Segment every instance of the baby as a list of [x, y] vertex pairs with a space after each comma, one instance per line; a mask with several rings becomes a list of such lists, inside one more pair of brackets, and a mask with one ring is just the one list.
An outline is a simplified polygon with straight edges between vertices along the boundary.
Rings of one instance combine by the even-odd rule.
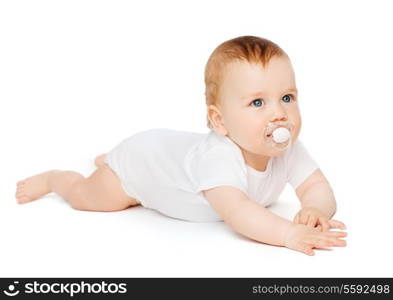
[[[224, 42], [213, 51], [206, 65], [205, 74], [208, 133], [204, 134], [158, 128], [139, 132], [126, 139], [110, 151], [97, 157], [95, 161], [97, 168], [87, 179], [75, 171], [50, 170], [17, 182], [16, 198], [18, 203], [30, 202], [52, 191], [65, 199], [73, 209], [92, 211], [116, 211], [139, 205], [155, 210], [170, 217], [196, 222], [223, 221], [235, 231], [251, 239], [264, 243], [285, 247], [311, 255], [315, 254], [313, 249], [345, 245], [346, 232], [331, 229], [346, 229], [342, 222], [331, 219], [336, 211], [336, 203], [333, 192], [327, 180], [298, 137], [301, 127], [301, 121], [294, 72], [288, 55], [276, 44], [266, 39], [252, 36], [242, 36]], [[291, 183], [301, 203], [301, 209], [295, 216], [292, 222], [269, 211], [266, 207], [277, 200], [286, 183]]]

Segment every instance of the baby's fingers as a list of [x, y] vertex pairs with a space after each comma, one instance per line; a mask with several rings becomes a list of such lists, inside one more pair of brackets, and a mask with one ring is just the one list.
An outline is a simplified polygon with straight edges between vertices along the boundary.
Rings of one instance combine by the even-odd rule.
[[314, 248], [318, 248], [322, 249], [330, 247], [335, 246], [336, 242], [331, 238], [317, 237], [313, 237], [315, 238], [310, 238], [305, 241], [310, 247]]
[[307, 255], [312, 256], [316, 253], [311, 249], [313, 248], [309, 245], [305, 243], [301, 243], [295, 250], [299, 251], [306, 254]]
[[310, 215], [303, 213], [300, 215], [300, 224], [302, 224], [307, 225], [308, 223], [308, 222]]
[[324, 233], [324, 235], [327, 237], [342, 238], [347, 236], [347, 233], [342, 231], [329, 231]]
[[294, 219], [294, 223], [297, 224], [302, 224], [307, 225], [308, 220], [309, 216], [306, 214], [300, 212], [298, 213], [297, 213]]
[[346, 241], [338, 238], [339, 237], [325, 237], [324, 240], [331, 246], [341, 247], [345, 247], [346, 245]]
[[331, 231], [323, 233], [323, 237], [320, 237], [320, 239], [323, 239], [328, 241], [333, 244], [330, 246], [345, 247], [346, 245], [346, 241], [339, 238], [344, 238], [348, 235], [347, 234], [346, 232], [340, 232]]
[[312, 228], [316, 226], [314, 225], [316, 225], [318, 220], [315, 216], [311, 215], [310, 215], [307, 222], [307, 226], [312, 227]]
[[317, 237], [311, 238], [306, 241], [308, 244], [314, 248], [318, 248], [322, 249], [330, 247], [345, 247], [346, 245], [346, 241], [334, 237], [320, 236], [322, 237]]
[[321, 232], [322, 230], [322, 226], [321, 225], [317, 225], [315, 228], [319, 231]]
[[333, 246], [340, 247], [345, 247], [347, 244], [345, 240], [339, 239], [337, 238], [332, 240], [333, 244]]
[[334, 220], [332, 219], [328, 221], [330, 228], [338, 228], [344, 230], [346, 229], [346, 227], [344, 223], [337, 220]]
[[330, 228], [330, 224], [328, 223], [328, 219], [323, 217], [319, 217], [318, 220], [318, 225], [319, 223], [322, 227], [322, 231], [324, 232], [327, 232]]

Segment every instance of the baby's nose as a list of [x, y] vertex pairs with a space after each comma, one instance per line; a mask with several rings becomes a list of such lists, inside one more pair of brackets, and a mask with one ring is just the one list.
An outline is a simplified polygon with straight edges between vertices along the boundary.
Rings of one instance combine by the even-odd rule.
[[272, 122], [287, 121], [287, 115], [285, 110], [281, 104], [277, 104], [272, 107], [273, 115]]

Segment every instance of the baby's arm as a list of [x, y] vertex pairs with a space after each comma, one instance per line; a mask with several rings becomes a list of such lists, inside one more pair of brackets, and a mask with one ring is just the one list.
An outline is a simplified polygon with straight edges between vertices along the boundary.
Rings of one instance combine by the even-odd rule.
[[220, 186], [207, 190], [203, 191], [206, 198], [212, 206], [226, 223], [237, 232], [256, 241], [278, 246], [283, 246], [311, 255], [315, 254], [311, 248], [334, 246], [345, 246], [345, 241], [339, 239], [339, 237], [343, 237], [347, 234], [343, 232], [321, 232], [315, 228], [312, 228], [302, 224], [295, 224], [271, 212], [256, 202], [249, 199], [243, 192], [236, 188], [229, 186]]
[[252, 239], [273, 245], [284, 246], [285, 235], [293, 223], [283, 218], [272, 213], [254, 201], [250, 200], [245, 194], [238, 189], [228, 186], [222, 186], [203, 191], [206, 198], [215, 210], [225, 222], [236, 231]]
[[318, 224], [321, 225], [324, 232], [330, 228], [338, 228], [345, 229], [345, 225], [341, 222], [336, 220], [330, 220], [336, 212], [336, 202], [332, 188], [320, 169], [318, 169], [313, 173], [296, 189], [296, 193], [301, 203], [302, 208], [296, 215], [294, 219], [294, 223], [307, 224], [313, 227]]

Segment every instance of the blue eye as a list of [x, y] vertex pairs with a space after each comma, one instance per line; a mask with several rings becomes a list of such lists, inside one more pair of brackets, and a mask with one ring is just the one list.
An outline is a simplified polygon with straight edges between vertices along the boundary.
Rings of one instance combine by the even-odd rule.
[[[254, 103], [257, 107], [261, 107], [262, 106], [262, 102], [263, 100], [259, 98], [254, 100], [250, 103], [253, 104]], [[260, 104], [256, 104], [257, 103], [261, 103]]]
[[[291, 99], [292, 98], [293, 100], [293, 96], [289, 94], [289, 95], [282, 96], [284, 97], [282, 98], [285, 103], [289, 103]], [[283, 99], [289, 99], [287, 101]], [[290, 95], [291, 97], [289, 97]]]

